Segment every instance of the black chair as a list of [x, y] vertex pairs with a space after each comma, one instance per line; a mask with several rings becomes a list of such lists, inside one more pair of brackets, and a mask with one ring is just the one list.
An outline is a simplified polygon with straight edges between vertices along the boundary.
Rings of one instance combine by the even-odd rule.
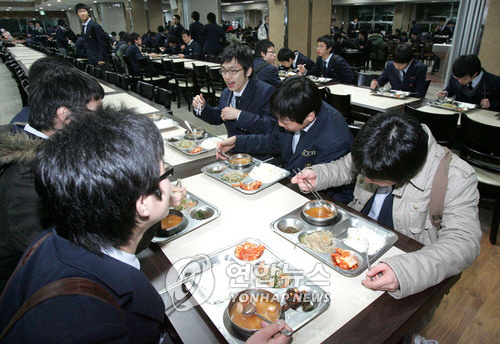
[[357, 73], [357, 78], [355, 78], [355, 85], [358, 86], [367, 86], [369, 87], [373, 79], [377, 79], [379, 75], [375, 75], [366, 73]]
[[492, 245], [496, 244], [497, 237], [500, 221], [500, 145], [495, 144], [500, 136], [500, 127], [487, 125], [470, 119], [466, 114], [462, 114], [461, 120], [462, 140], [462, 144], [460, 154], [461, 158], [468, 162], [475, 169], [479, 184], [479, 190], [482, 196], [493, 196], [496, 200], [490, 232], [490, 241]]
[[109, 71], [105, 71], [105, 76], [104, 80], [112, 84], [116, 85], [118, 77], [118, 73], [113, 72]]
[[209, 62], [218, 63], [219, 63], [219, 61], [218, 56], [209, 54], [206, 54], [205, 57], [205, 61]]
[[212, 99], [209, 99], [213, 102], [209, 104], [212, 106], [216, 106], [223, 90], [226, 88], [226, 84], [223, 78], [222, 74], [220, 74], [219, 69], [213, 68], [209, 68], [208, 71], [209, 80], [209, 84], [210, 88], [213, 93], [213, 95]]
[[215, 96], [212, 91], [209, 84], [208, 70], [207, 72], [208, 67], [204, 65], [197, 65], [193, 62], [193, 77], [195, 85], [195, 94], [201, 93], [204, 95], [205, 99], [209, 99]]
[[181, 106], [181, 95], [183, 95], [186, 100], [188, 108], [188, 111], [191, 111], [191, 95], [194, 87], [194, 83], [192, 79], [188, 74], [184, 66], [184, 62], [176, 62], [171, 64], [174, 72], [174, 79], [169, 81], [169, 84], [172, 85], [177, 94], [178, 108]]
[[155, 94], [155, 85], [147, 83], [143, 81], [138, 81], [136, 87], [136, 93], [152, 101], [154, 100]]
[[352, 124], [351, 115], [351, 95], [349, 94], [345, 95], [341, 95], [333, 94], [330, 92], [329, 88], [325, 88], [326, 92], [325, 93], [325, 98], [326, 102], [336, 109], [344, 116], [349, 124]]
[[426, 94], [430, 85], [431, 81], [430, 79], [426, 79], [425, 82], [425, 89], [424, 98]]
[[157, 87], [155, 91], [155, 95], [154, 102], [158, 104], [163, 105], [170, 113], [171, 111], [172, 93], [171, 91], [164, 88], [158, 87]]
[[126, 91], [129, 91], [130, 83], [130, 79], [127, 75], [119, 74], [118, 75], [117, 82], [117, 86], [121, 88]]
[[406, 103], [405, 108], [406, 113], [414, 116], [422, 123], [427, 125], [438, 143], [451, 149], [456, 135], [459, 113], [449, 114], [430, 113], [418, 110]]
[[104, 79], [104, 72], [102, 68], [100, 67], [94, 67], [93, 70], [93, 76], [99, 79]]
[[143, 78], [158, 86], [165, 86], [167, 82], [167, 78], [163, 75], [160, 75], [160, 69], [162, 69], [161, 64], [157, 64], [159, 68], [155, 68], [155, 67], [148, 56], [136, 60], [142, 77]]

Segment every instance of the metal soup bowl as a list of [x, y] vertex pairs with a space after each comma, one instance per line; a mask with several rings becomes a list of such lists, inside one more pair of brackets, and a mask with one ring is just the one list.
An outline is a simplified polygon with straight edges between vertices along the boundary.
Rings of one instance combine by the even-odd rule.
[[205, 129], [193, 128], [193, 132], [192, 132], [188, 130], [185, 131], [185, 138], [189, 140], [195, 140], [202, 139], [205, 137], [206, 133]]
[[187, 217], [180, 211], [172, 209], [169, 210], [169, 215], [173, 214], [179, 216], [183, 219], [180, 223], [175, 226], [168, 228], [165, 229], [160, 226], [157, 232], [157, 236], [160, 237], [166, 237], [171, 236], [181, 231], [185, 228], [186, 228], [188, 221]]
[[[254, 163], [252, 155], [240, 153], [239, 154], [235, 154], [230, 156], [226, 161], [228, 165], [230, 168], [239, 169], [245, 168], [250, 166]], [[237, 159], [245, 159], [249, 161], [245, 163], [240, 163], [235, 161]]]
[[[314, 225], [323, 226], [331, 224], [335, 219], [338, 213], [337, 207], [333, 202], [327, 201], [312, 200], [306, 203], [305, 203], [301, 210], [303, 218], [308, 222]], [[333, 216], [323, 218], [321, 217], [315, 217], [310, 215], [305, 212], [313, 207], [326, 207], [332, 211]]]
[[[238, 301], [242, 302], [250, 300], [255, 300], [255, 298], [261, 295], [267, 298], [266, 301], [272, 301], [276, 305], [278, 314], [278, 320], [280, 317], [282, 312], [282, 308], [277, 295], [271, 292], [264, 289], [247, 289], [240, 292], [233, 297], [230, 301], [225, 311], [234, 329], [241, 334], [246, 337], [253, 335], [253, 334], [260, 329], [250, 329], [242, 327], [233, 322], [231, 318], [231, 314], [237, 310], [233, 310], [238, 302]], [[253, 317], [257, 317], [255, 314]], [[259, 323], [261, 321], [259, 318]]]

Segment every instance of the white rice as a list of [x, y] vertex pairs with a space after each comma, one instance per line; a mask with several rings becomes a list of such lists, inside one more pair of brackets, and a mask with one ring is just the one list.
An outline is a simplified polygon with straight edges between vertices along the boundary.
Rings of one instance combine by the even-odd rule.
[[249, 174], [250, 178], [260, 181], [263, 183], [270, 183], [281, 178], [283, 175], [283, 171], [277, 167], [271, 164], [263, 163], [258, 166], [254, 167]]
[[215, 137], [212, 137], [205, 139], [200, 145], [202, 148], [208, 150], [216, 148], [218, 142], [223, 141], [219, 138]]
[[345, 244], [356, 250], [360, 252], [365, 252], [368, 244], [369, 248], [368, 253], [369, 255], [373, 255], [383, 248], [385, 241], [384, 237], [378, 234], [373, 230], [365, 226], [359, 227], [352, 227], [348, 228], [348, 237], [344, 241]]

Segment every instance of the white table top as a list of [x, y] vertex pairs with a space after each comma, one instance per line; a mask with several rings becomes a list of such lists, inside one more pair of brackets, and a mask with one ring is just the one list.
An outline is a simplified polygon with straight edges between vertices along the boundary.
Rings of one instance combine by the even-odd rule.
[[103, 87], [105, 94], [110, 93], [117, 92], [116, 90], [105, 85], [101, 83], [99, 84]]
[[144, 114], [156, 112], [159, 112], [160, 110], [126, 93], [120, 93], [116, 94], [110, 94], [105, 96], [103, 100], [103, 105], [111, 105], [117, 107], [124, 105], [128, 108], [133, 108], [139, 113]]
[[[488, 125], [493, 126], [500, 127], [500, 117], [495, 116], [498, 112], [481, 109], [474, 109], [466, 113], [469, 118], [475, 121]], [[456, 113], [456, 111], [435, 107], [429, 105], [425, 105], [425, 106], [418, 108], [418, 110], [431, 113], [442, 114], [450, 114]], [[460, 125], [460, 121], [461, 115], [458, 122]]]
[[[171, 60], [175, 62], [184, 62], [184, 67], [187, 69], [191, 69], [192, 71], [193, 67], [192, 64], [194, 63], [195, 65], [200, 66], [206, 65], [210, 68], [220, 68], [220, 64], [211, 62], [201, 61], [193, 59], [181, 58], [174, 58], [164, 57], [161, 59], [165, 60]], [[152, 59], [151, 62], [161, 63], [160, 59]]]
[[[174, 166], [179, 165], [184, 163], [201, 159], [206, 157], [215, 155], [215, 151], [212, 151], [197, 155], [187, 155], [177, 149], [173, 147], [167, 143], [164, 143], [165, 149], [164, 160], [170, 164]], [[167, 129], [162, 131], [162, 137], [165, 139], [175, 136], [182, 135], [185, 133], [185, 129], [179, 126], [175, 126], [177, 127]]]
[[401, 106], [407, 103], [418, 101], [418, 98], [408, 97], [403, 99], [389, 98], [391, 97], [376, 96], [371, 94], [371, 89], [367, 88], [341, 84], [336, 84], [338, 85], [327, 86], [333, 94], [342, 95], [351, 94], [351, 105], [359, 106], [381, 112], [385, 112], [392, 108]]
[[[272, 231], [269, 226], [272, 221], [301, 206], [308, 200], [303, 196], [278, 183], [253, 195], [245, 195], [203, 174], [199, 174], [183, 180], [183, 184], [191, 192], [221, 209], [221, 217], [161, 247], [166, 256], [173, 263], [180, 259], [202, 254], [209, 254], [247, 238], [258, 238], [281, 258], [310, 275], [319, 261]], [[326, 311], [294, 334], [294, 343], [318, 343], [326, 339], [380, 296], [383, 292], [368, 290], [360, 284], [366, 273], [356, 277], [344, 277], [328, 267], [322, 265], [329, 278], [316, 274], [311, 278], [326, 291], [330, 293], [331, 305]], [[392, 247], [382, 258], [402, 253], [398, 248]], [[182, 331], [190, 329], [177, 329]], [[330, 285], [324, 286], [324, 282]]]

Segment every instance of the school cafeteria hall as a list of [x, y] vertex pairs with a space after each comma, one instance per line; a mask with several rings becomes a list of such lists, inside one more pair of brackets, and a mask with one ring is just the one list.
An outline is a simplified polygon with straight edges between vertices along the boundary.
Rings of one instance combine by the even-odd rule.
[[496, 343], [500, 342], [500, 280], [498, 232], [500, 221], [500, 0], [0, 0], [0, 295], [0, 343], [305, 343], [360, 343], [435, 344]]

